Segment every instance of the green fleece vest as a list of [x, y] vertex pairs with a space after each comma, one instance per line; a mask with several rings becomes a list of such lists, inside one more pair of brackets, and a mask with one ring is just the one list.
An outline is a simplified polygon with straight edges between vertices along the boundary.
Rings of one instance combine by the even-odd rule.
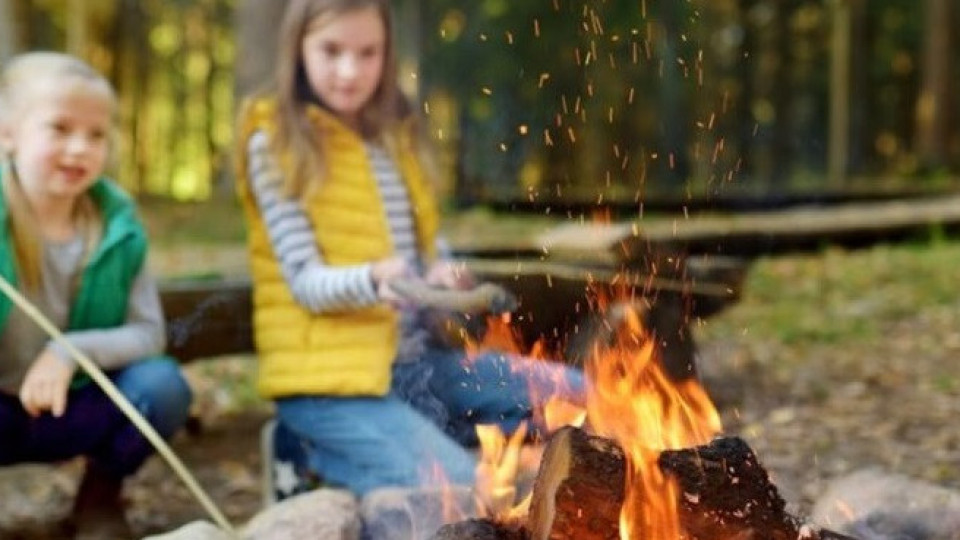
[[[90, 258], [82, 276], [77, 294], [72, 301], [67, 330], [76, 330], [117, 327], [125, 323], [129, 292], [146, 259], [147, 247], [146, 232], [136, 215], [134, 203], [120, 188], [106, 178], [100, 178], [90, 189], [90, 194], [100, 210], [104, 223], [103, 237]], [[0, 274], [15, 287], [18, 281], [7, 206], [4, 194], [0, 192]], [[13, 306], [12, 301], [5, 295], [0, 294], [0, 330], [4, 327]]]

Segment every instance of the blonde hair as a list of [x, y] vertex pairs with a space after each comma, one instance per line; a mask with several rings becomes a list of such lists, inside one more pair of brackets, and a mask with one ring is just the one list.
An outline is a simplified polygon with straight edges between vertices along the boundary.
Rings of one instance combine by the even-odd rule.
[[[87, 63], [70, 55], [54, 52], [31, 52], [16, 56], [8, 63], [0, 76], [0, 124], [9, 126], [18, 122], [29, 109], [27, 105], [35, 92], [37, 85], [54, 83], [61, 87], [71, 84], [100, 91], [116, 111], [117, 100], [111, 84], [103, 76]], [[40, 234], [36, 216], [22, 187], [13, 163], [12, 149], [4, 148], [0, 156], [3, 195], [10, 220], [9, 224], [20, 285], [29, 290], [37, 290], [41, 281], [43, 240]], [[90, 255], [102, 235], [103, 222], [96, 205], [88, 193], [77, 199], [75, 211], [78, 227], [84, 233], [86, 257]]]
[[278, 59], [273, 84], [278, 106], [277, 132], [272, 142], [274, 152], [288, 161], [291, 169], [285, 177], [285, 191], [289, 196], [300, 197], [325, 176], [325, 158], [321, 150], [319, 134], [306, 113], [307, 106], [318, 101], [307, 80], [301, 53], [302, 41], [320, 18], [327, 19], [361, 9], [376, 8], [384, 24], [386, 38], [383, 69], [378, 87], [371, 99], [360, 111], [360, 130], [363, 137], [379, 139], [390, 149], [395, 149], [394, 141], [390, 140], [390, 131], [409, 115], [410, 108], [399, 89], [389, 0], [290, 0], [279, 31]]

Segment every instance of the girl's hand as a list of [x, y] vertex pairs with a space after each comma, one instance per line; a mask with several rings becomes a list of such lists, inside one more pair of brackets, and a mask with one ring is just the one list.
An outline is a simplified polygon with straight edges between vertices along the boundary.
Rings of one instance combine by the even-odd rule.
[[417, 279], [412, 266], [404, 258], [398, 257], [394, 257], [375, 262], [371, 266], [371, 277], [377, 292], [378, 297], [381, 301], [398, 308], [406, 306], [408, 302], [394, 291], [389, 285], [390, 281], [397, 278]]
[[440, 287], [450, 289], [468, 289], [475, 286], [475, 280], [473, 275], [466, 267], [465, 263], [461, 263], [449, 261], [436, 261], [428, 269], [424, 279], [427, 284], [434, 287]]
[[45, 411], [50, 411], [53, 416], [58, 417], [62, 416], [66, 409], [69, 387], [77, 366], [65, 362], [54, 353], [45, 349], [36, 359], [26, 374], [19, 393], [20, 400], [25, 410], [32, 416], [38, 416]]

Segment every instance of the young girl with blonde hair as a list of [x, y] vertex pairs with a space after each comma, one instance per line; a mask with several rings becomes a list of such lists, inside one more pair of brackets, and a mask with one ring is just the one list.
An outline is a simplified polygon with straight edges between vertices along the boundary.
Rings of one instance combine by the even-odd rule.
[[[72, 56], [51, 52], [31, 52], [13, 58], [4, 68], [0, 82], [0, 275], [19, 289], [76, 347], [104, 369], [122, 393], [164, 437], [169, 437], [186, 422], [191, 393], [174, 360], [163, 356], [165, 329], [157, 288], [146, 267], [147, 239], [131, 198], [103, 174], [107, 164], [117, 102], [109, 82], [87, 64]], [[6, 297], [0, 294], [0, 465], [24, 462], [53, 462], [84, 455], [87, 467], [75, 501], [73, 516], [78, 538], [131, 538], [120, 500], [122, 484], [153, 452], [151, 445], [97, 386], [81, 374], [70, 355]]]

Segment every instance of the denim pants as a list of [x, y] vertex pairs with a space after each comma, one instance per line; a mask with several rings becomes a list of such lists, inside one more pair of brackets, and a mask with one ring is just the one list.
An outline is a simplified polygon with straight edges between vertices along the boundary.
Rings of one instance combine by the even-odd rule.
[[463, 351], [431, 350], [419, 362], [394, 366], [392, 391], [384, 397], [293, 397], [277, 400], [277, 412], [281, 426], [300, 439], [311, 469], [328, 483], [345, 487], [361, 496], [373, 489], [389, 486], [414, 487], [444, 482], [466, 486], [473, 483], [476, 458], [466, 447], [475, 442], [474, 428], [475, 424], [498, 424], [507, 433], [511, 432], [551, 395], [557, 393], [575, 402], [583, 402], [584, 380], [581, 371], [558, 364], [491, 353], [466, 360]]
[[[65, 414], [57, 418], [46, 412], [33, 418], [24, 410], [17, 396], [0, 394], [0, 465], [28, 462], [56, 462], [79, 456], [86, 456], [96, 461], [103, 469], [119, 478], [133, 474], [153, 452], [152, 445], [100, 389], [93, 381], [69, 392]], [[191, 392], [176, 362], [168, 357], [152, 357], [107, 374], [122, 393], [164, 438], [169, 438], [186, 423], [191, 399]]]

